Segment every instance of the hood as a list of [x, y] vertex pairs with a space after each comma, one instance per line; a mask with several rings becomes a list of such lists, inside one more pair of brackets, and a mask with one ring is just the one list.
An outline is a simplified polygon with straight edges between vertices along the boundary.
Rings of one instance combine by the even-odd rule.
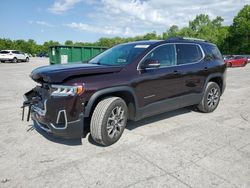
[[58, 65], [52, 65], [40, 67], [36, 69], [33, 70], [30, 76], [34, 81], [39, 82], [56, 83], [60, 83], [67, 79], [67, 78], [81, 76], [87, 76], [100, 74], [104, 74], [118, 72], [124, 67], [120, 66], [111, 66], [92, 64], [68, 64], [60, 65], [62, 64]]

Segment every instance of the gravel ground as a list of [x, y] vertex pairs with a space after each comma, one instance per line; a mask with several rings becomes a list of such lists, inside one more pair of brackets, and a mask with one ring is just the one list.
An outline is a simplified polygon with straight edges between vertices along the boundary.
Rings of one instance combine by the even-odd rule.
[[109, 147], [101, 147], [94, 144], [89, 137], [81, 140], [62, 140], [47, 136], [33, 129], [31, 122], [21, 122], [21, 106], [23, 93], [32, 88], [35, 84], [29, 77], [29, 73], [36, 67], [48, 64], [48, 58], [32, 58], [30, 63], [20, 63], [16, 64], [6, 63], [0, 64], [0, 86], [2, 90], [0, 97], [0, 187], [112, 187], [227, 187], [250, 187], [250, 76], [250, 65], [243, 68], [232, 68], [227, 71], [227, 88], [216, 111], [210, 114], [199, 113], [186, 108], [148, 118], [138, 122], [130, 122], [119, 142]]

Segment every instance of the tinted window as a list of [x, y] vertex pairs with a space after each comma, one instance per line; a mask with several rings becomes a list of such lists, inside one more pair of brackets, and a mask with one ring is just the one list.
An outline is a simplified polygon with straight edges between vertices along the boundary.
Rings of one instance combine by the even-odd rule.
[[8, 54], [10, 52], [8, 51], [0, 51], [0, 54]]
[[198, 45], [190, 44], [176, 44], [177, 58], [177, 63], [178, 65], [192, 63], [196, 62], [202, 59], [202, 53], [199, 46]]
[[90, 60], [89, 63], [95, 64], [110, 65], [125, 65], [130, 63], [142, 53], [144, 50], [150, 46], [146, 44], [136, 45], [138, 44], [120, 44], [122, 45], [113, 46], [115, 47], [109, 49], [97, 56]]
[[161, 67], [176, 65], [176, 62], [175, 49], [174, 45], [164, 45], [159, 47], [154, 50], [149, 54], [147, 56], [145, 59], [145, 60], [150, 59], [159, 61]]
[[21, 53], [18, 51], [12, 51], [12, 53], [17, 54]]
[[244, 57], [238, 56], [236, 56], [235, 59], [242, 59]]
[[[216, 59], [221, 60], [222, 58], [222, 56], [218, 48], [214, 45], [208, 45], [206, 48], [206, 50], [209, 56], [213, 58], [214, 59]], [[234, 57], [230, 56], [229, 57], [228, 59], [232, 59]]]

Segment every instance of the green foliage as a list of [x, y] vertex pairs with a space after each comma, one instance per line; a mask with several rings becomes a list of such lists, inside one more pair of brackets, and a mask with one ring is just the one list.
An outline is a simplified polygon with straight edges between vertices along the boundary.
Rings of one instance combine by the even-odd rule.
[[231, 51], [232, 53], [239, 54], [250, 54], [250, 5], [245, 5], [243, 9], [239, 11], [239, 12], [234, 18], [233, 23], [229, 28], [229, 35], [226, 40], [227, 45], [228, 47], [228, 51]]
[[[224, 54], [250, 54], [250, 5], [245, 5], [243, 9], [239, 11], [238, 15], [234, 18], [232, 26], [223, 26], [222, 24], [224, 20], [222, 17], [217, 17], [214, 19], [210, 19], [208, 15], [202, 14], [196, 16], [194, 20], [189, 21], [188, 26], [180, 29], [177, 25], [173, 25], [159, 36], [155, 31], [145, 34], [146, 35], [124, 38], [118, 37], [108, 38], [104, 37], [93, 43], [79, 42], [74, 42], [70, 40], [66, 40], [64, 44], [66, 45], [87, 46], [96, 46], [111, 47], [117, 44], [134, 41], [143, 40], [154, 40], [161, 39], [165, 40], [170, 37], [174, 37], [178, 36], [199, 38], [204, 39], [211, 42], [216, 44]], [[59, 42], [50, 40], [41, 45], [37, 44], [34, 40], [30, 39], [28, 41], [20, 40], [0, 39], [0, 50], [5, 49], [15, 49], [20, 50], [27, 53], [33, 54], [37, 54], [41, 52], [48, 52], [48, 47], [51, 46], [60, 45]]]
[[64, 44], [67, 45], [74, 45], [73, 41], [69, 40], [67, 40], [67, 42], [66, 40]]

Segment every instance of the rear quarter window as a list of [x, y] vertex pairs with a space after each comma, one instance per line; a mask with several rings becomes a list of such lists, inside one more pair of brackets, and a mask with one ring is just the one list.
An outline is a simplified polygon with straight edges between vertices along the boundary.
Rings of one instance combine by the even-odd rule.
[[195, 44], [176, 44], [177, 60], [177, 64], [179, 65], [193, 63], [200, 61], [203, 57], [202, 52], [199, 46]]
[[0, 54], [7, 54], [11, 52], [8, 51], [0, 51]]
[[[206, 48], [207, 56], [208, 54], [211, 58], [212, 56], [212, 59], [218, 60], [222, 60], [223, 58], [218, 48], [214, 45], [207, 45]], [[229, 59], [231, 59], [230, 57]]]

